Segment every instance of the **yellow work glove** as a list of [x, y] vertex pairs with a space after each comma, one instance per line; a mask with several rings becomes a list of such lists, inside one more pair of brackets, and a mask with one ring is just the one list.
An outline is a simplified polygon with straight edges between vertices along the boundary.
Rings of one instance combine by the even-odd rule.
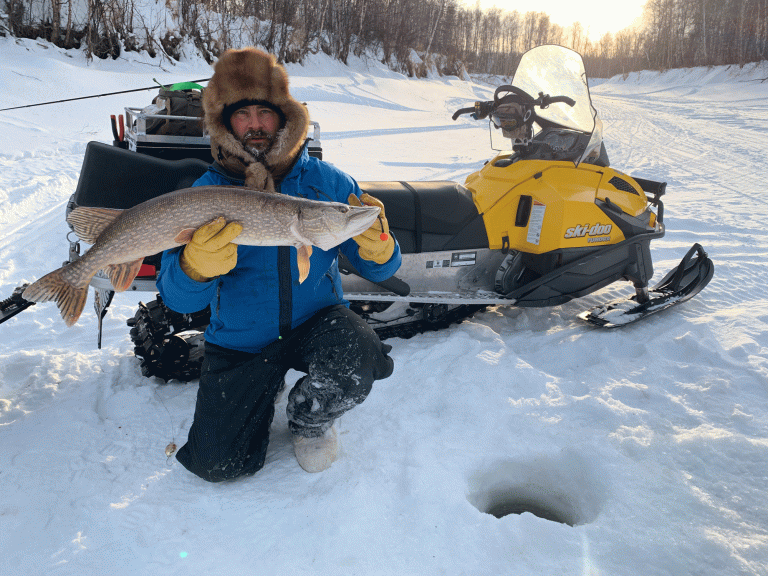
[[383, 202], [364, 192], [359, 199], [356, 195], [350, 194], [348, 198], [348, 205], [360, 207], [364, 204], [370, 206], [376, 206], [380, 208], [380, 215], [370, 228], [361, 234], [353, 238], [359, 247], [359, 254], [361, 258], [380, 264], [384, 264], [392, 257], [395, 246], [394, 240], [390, 233], [385, 213]]
[[199, 282], [206, 282], [213, 278], [227, 273], [234, 268], [237, 262], [237, 245], [230, 243], [242, 232], [242, 224], [235, 222], [228, 223], [222, 216], [211, 222], [203, 225], [194, 232], [191, 241], [186, 245], [179, 261], [180, 267], [190, 278]]

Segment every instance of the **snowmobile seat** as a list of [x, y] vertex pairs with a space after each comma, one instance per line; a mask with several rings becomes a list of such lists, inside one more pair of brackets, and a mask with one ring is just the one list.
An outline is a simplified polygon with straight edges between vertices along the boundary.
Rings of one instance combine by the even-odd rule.
[[200, 159], [166, 160], [94, 141], [87, 144], [78, 184], [72, 199], [75, 207], [82, 206], [121, 209], [128, 209], [140, 203], [166, 193], [191, 186], [193, 182], [205, 173], [209, 164]]
[[465, 249], [488, 248], [488, 242], [484, 224], [469, 191], [460, 184], [450, 181], [432, 181], [416, 182], [380, 181], [376, 182], [359, 182], [361, 189], [382, 201], [391, 231], [397, 240], [403, 253], [415, 253]]

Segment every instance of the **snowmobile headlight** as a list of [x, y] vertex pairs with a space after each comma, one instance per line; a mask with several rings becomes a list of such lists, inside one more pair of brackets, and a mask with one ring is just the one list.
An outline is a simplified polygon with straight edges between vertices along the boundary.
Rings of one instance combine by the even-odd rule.
[[564, 132], [558, 131], [556, 132], [551, 132], [544, 137], [544, 142], [548, 145], [550, 149], [556, 152], [564, 152], [570, 150], [577, 142], [579, 135], [572, 132]]
[[531, 137], [531, 128], [529, 124], [531, 116], [531, 110], [516, 102], [497, 105], [491, 114], [491, 121], [496, 128], [501, 130], [504, 137], [512, 139], [514, 143], [520, 143], [527, 144]]

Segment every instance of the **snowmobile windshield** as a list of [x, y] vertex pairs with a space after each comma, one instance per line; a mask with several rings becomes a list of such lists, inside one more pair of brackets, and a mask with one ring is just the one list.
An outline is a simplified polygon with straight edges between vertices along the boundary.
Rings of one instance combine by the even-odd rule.
[[[525, 53], [521, 58], [514, 76], [513, 85], [523, 90], [535, 99], [541, 93], [554, 97], [559, 96], [567, 96], [575, 101], [573, 108], [565, 103], [555, 103], [546, 108], [537, 108], [535, 113], [538, 117], [567, 129], [576, 130], [592, 136], [577, 164], [593, 154], [595, 150], [599, 153], [602, 141], [602, 125], [592, 104], [583, 61], [578, 53], [565, 47], [554, 45], [543, 45], [535, 48]], [[535, 132], [541, 131], [541, 126], [536, 125]]]

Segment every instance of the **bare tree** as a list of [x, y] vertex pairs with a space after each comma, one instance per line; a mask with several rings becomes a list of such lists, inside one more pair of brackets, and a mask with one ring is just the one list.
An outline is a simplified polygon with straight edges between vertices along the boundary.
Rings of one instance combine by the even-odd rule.
[[536, 38], [536, 33], [538, 26], [538, 13], [534, 12], [527, 12], [524, 17], [523, 32], [523, 46], [524, 50], [529, 50], [535, 46]]
[[[81, 42], [88, 57], [116, 57], [121, 49], [157, 51], [176, 59], [182, 38], [192, 38], [207, 59], [231, 46], [252, 43], [276, 54], [282, 62], [301, 61], [308, 52], [322, 50], [347, 63], [350, 54], [381, 53], [381, 60], [397, 70], [413, 73], [411, 62], [414, 50], [425, 61], [438, 63], [449, 74], [465, 70], [509, 75], [523, 51], [545, 43], [565, 44], [583, 54], [591, 73], [606, 75], [646, 68], [663, 69], [690, 65], [743, 64], [768, 58], [768, 0], [647, 0], [644, 9], [645, 26], [604, 35], [599, 41], [590, 42], [588, 31], [579, 21], [566, 28], [553, 23], [547, 13], [482, 9], [478, 1], [469, 7], [461, 0], [174, 0], [173, 16], [179, 33], [167, 33], [163, 22], [147, 21], [147, 12], [134, 10], [134, 0], [49, 0], [0, 0], [11, 35], [48, 38], [56, 44], [69, 47]], [[78, 16], [76, 2], [84, 2], [85, 16]], [[66, 31], [63, 21], [66, 8]]]
[[547, 43], [548, 41], [550, 29], [550, 17], [544, 13], [539, 14], [536, 36], [536, 45], [542, 45]]
[[582, 24], [577, 21], [572, 24], [570, 28], [570, 46], [574, 51], [580, 52], [583, 48], [583, 43], [585, 36], [585, 32]]
[[425, 51], [427, 56], [430, 54], [433, 40], [438, 27], [442, 16], [446, 6], [447, 0], [441, 0], [439, 6], [436, 11], [436, 14], [434, 18], [434, 23], [430, 27], [431, 30]]

